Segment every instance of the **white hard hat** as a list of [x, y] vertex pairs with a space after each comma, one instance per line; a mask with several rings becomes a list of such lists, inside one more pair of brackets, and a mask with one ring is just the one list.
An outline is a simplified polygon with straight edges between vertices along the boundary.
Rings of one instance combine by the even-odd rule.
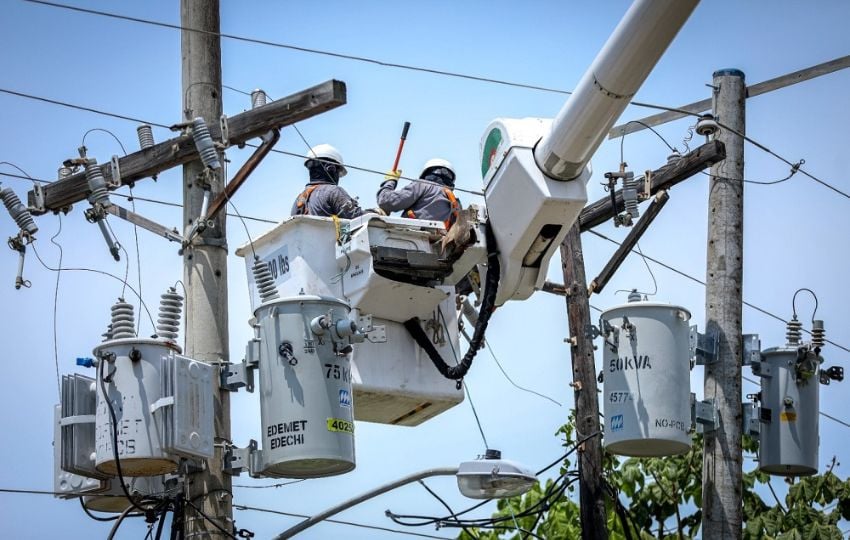
[[320, 144], [311, 148], [308, 154], [308, 158], [304, 163], [306, 167], [313, 159], [317, 159], [321, 161], [329, 161], [339, 165], [340, 168], [339, 177], [344, 177], [347, 173], [341, 153], [334, 147], [328, 144]]
[[431, 169], [436, 168], [444, 168], [448, 169], [451, 173], [454, 178], [456, 174], [452, 165], [449, 161], [439, 158], [434, 158], [427, 161], [424, 165], [420, 177], [425, 175], [425, 173]]

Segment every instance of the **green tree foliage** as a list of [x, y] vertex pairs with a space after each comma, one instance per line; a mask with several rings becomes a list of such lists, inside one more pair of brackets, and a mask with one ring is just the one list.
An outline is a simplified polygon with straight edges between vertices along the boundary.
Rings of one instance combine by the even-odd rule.
[[[611, 495], [607, 502], [609, 535], [612, 540], [634, 540], [695, 538], [699, 532], [702, 516], [702, 437], [696, 436], [691, 451], [680, 456], [648, 459], [619, 459], [606, 453], [603, 465], [604, 473]], [[743, 482], [744, 540], [840, 540], [844, 538], [838, 524], [843, 520], [850, 520], [850, 480], [841, 480], [834, 472], [834, 460], [826, 472], [816, 476], [783, 480], [788, 483], [787, 494], [782, 501], [776, 496], [769, 476], [754, 469], [745, 472]], [[536, 486], [523, 496], [499, 501], [494, 518], [504, 519], [492, 529], [481, 528], [470, 530], [481, 540], [519, 540], [524, 538], [565, 539], [579, 538], [581, 533], [576, 481], [556, 497], [559, 485], [550, 480]], [[560, 427], [557, 435], [562, 436], [564, 448], [572, 448], [575, 442], [572, 422]], [[560, 473], [568, 480], [576, 478], [574, 455], [562, 462]], [[548, 510], [540, 517], [522, 514], [547, 506], [540, 503], [548, 494], [552, 494]], [[757, 453], [757, 442], [745, 437], [745, 454]], [[463, 531], [459, 539], [471, 540], [470, 535]], [[773, 477], [773, 483], [783, 481]]]

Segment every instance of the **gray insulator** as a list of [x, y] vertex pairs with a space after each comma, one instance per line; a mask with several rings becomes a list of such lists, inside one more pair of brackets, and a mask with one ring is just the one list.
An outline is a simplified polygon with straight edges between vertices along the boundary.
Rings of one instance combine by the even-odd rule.
[[57, 177], [58, 179], [62, 179], [71, 176], [72, 172], [73, 172], [71, 168], [62, 166], [64, 167], [60, 167], [57, 171]]
[[93, 160], [86, 164], [86, 177], [89, 188], [91, 192], [89, 199], [92, 204], [99, 203], [105, 206], [110, 204], [108, 191], [105, 179], [96, 161]]
[[637, 291], [637, 289], [632, 289], [628, 296], [628, 302], [631, 303], [635, 302], [639, 302], [642, 300], [642, 296], [640, 292]]
[[681, 155], [677, 150], [673, 150], [673, 152], [667, 156], [667, 163], [670, 164], [674, 163], [679, 160], [680, 160], [682, 156]]
[[156, 329], [159, 337], [172, 342], [177, 340], [180, 325], [180, 318], [182, 313], [183, 297], [177, 293], [175, 287], [170, 287], [161, 297]]
[[268, 265], [255, 256], [255, 261], [252, 270], [254, 275], [256, 286], [262, 301], [263, 302], [279, 298], [278, 292], [270, 271]]
[[786, 340], [789, 345], [795, 345], [800, 343], [801, 338], [801, 334], [802, 324], [795, 316], [791, 321], [788, 321], [786, 331]]
[[18, 197], [12, 189], [7, 187], [0, 190], [0, 198], [13, 219], [21, 229], [30, 235], [34, 235], [38, 229], [29, 210], [23, 205]]
[[267, 96], [265, 92], [261, 89], [256, 89], [251, 92], [252, 109], [254, 109], [267, 104]]
[[813, 320], [811, 333], [812, 337], [812, 346], [816, 348], [823, 348], [825, 344], [825, 333], [824, 324], [823, 320]]
[[633, 218], [637, 218], [639, 215], [638, 202], [638, 190], [640, 181], [630, 174], [628, 177], [623, 179], [623, 191], [622, 189], [625, 211]]
[[196, 147], [205, 166], [211, 169], [220, 169], [221, 165], [218, 154], [216, 150], [215, 145], [208, 128], [203, 118], [198, 117], [193, 120], [193, 137]]
[[117, 302], [112, 307], [111, 329], [112, 339], [136, 338], [134, 311], [133, 305], [125, 302], [123, 298], [119, 298]]
[[155, 143], [152, 131], [152, 126], [144, 124], [137, 127], [137, 130], [140, 147], [142, 150], [147, 149], [153, 147]]

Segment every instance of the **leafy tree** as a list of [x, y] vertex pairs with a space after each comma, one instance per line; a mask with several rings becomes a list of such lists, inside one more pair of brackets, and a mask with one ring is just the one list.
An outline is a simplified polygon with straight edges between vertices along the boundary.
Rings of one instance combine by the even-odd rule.
[[[612, 540], [694, 538], [699, 532], [702, 516], [702, 436], [696, 436], [691, 450], [686, 454], [665, 458], [639, 459], [620, 459], [605, 453], [603, 471], [611, 496], [607, 501], [609, 535]], [[840, 540], [844, 538], [838, 524], [843, 520], [850, 520], [850, 480], [842, 480], [833, 471], [836, 463], [834, 458], [827, 472], [817, 476], [784, 479], [789, 488], [783, 502], [776, 495], [769, 476], [756, 469], [745, 471], [743, 479], [744, 540]], [[530, 538], [559, 539], [579, 538], [581, 533], [577, 488], [576, 477], [573, 455], [565, 459], [560, 470], [565, 483], [549, 479], [522, 496], [500, 501], [492, 518], [500, 520], [493, 529], [481, 528], [470, 530], [480, 540], [498, 540]], [[561, 427], [556, 435], [563, 437], [563, 447], [570, 449], [576, 444], [572, 422]], [[757, 453], [757, 441], [745, 437], [745, 452]], [[462, 532], [459, 539], [471, 540], [469, 533]], [[766, 502], [758, 492], [772, 494]], [[536, 510], [549, 509], [538, 517]]]

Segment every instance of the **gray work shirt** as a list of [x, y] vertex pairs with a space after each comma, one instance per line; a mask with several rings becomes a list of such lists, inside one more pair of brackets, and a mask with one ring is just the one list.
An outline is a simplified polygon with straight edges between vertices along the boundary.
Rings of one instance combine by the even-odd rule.
[[346, 219], [350, 219], [361, 216], [363, 212], [356, 199], [352, 198], [343, 188], [335, 184], [326, 182], [311, 182], [304, 187], [305, 191], [309, 188], [315, 186], [307, 200], [306, 212], [300, 212], [297, 205], [298, 199], [292, 205], [291, 216], [304, 214], [314, 216], [329, 217], [333, 215]]
[[397, 182], [393, 180], [389, 180], [382, 183], [377, 195], [377, 202], [380, 208], [388, 214], [395, 211], [404, 211], [402, 217], [409, 217], [405, 211], [412, 210], [416, 219], [431, 220], [443, 222], [449, 219], [452, 213], [451, 203], [444, 190], [444, 186], [426, 182], [412, 182], [399, 190], [395, 190]]

